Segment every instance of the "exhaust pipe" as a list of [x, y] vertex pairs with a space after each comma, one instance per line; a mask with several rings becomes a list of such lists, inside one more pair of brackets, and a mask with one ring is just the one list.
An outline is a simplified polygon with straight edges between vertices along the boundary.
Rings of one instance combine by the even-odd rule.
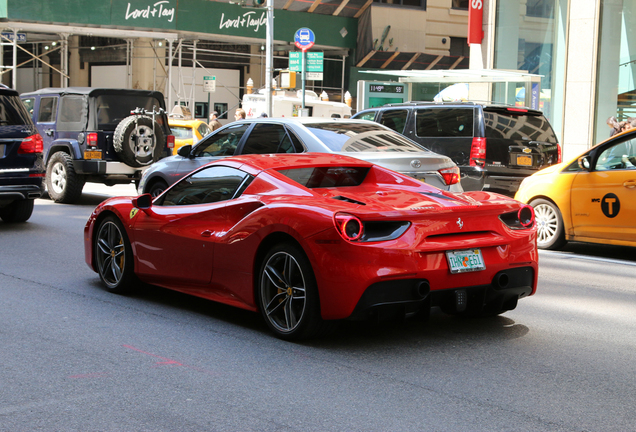
[[503, 289], [507, 287], [509, 283], [509, 278], [507, 274], [505, 273], [501, 273], [496, 276], [494, 281], [495, 283], [495, 287], [499, 289]]
[[428, 281], [422, 281], [417, 284], [414, 288], [413, 292], [414, 296], [418, 299], [423, 299], [427, 297], [430, 292], [430, 285]]

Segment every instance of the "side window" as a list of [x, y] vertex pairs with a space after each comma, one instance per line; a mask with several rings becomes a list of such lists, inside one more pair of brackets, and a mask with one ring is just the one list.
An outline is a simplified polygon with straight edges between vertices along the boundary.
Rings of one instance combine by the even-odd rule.
[[40, 99], [40, 104], [38, 118], [38, 123], [52, 123], [56, 121], [57, 105], [57, 97], [44, 97]]
[[473, 137], [474, 112], [473, 108], [435, 108], [433, 109], [421, 109], [416, 111], [416, 135], [419, 137]]
[[222, 166], [212, 166], [195, 173], [185, 178], [179, 182], [165, 194], [161, 204], [165, 206], [206, 204], [224, 201], [234, 198], [241, 186], [252, 178], [249, 174], [234, 168]]
[[376, 111], [369, 111], [371, 112], [362, 113], [364, 114], [354, 116], [353, 118], [371, 121], [375, 121], [374, 120], [376, 113]]
[[606, 149], [600, 154], [595, 167], [597, 171], [616, 170], [623, 170], [625, 169], [632, 170], [636, 169], [636, 139], [632, 139], [623, 141]]
[[207, 124], [205, 123], [201, 123], [198, 127], [198, 131], [202, 138], [203, 137], [204, 137], [210, 133], [211, 131]]
[[288, 129], [287, 132], [293, 144], [296, 153], [301, 153], [305, 151], [305, 148], [299, 138], [292, 131]]
[[399, 133], [403, 133], [408, 115], [408, 110], [388, 110], [383, 112], [382, 116], [379, 123]]
[[197, 146], [194, 152], [194, 157], [225, 156], [229, 156], [234, 155], [236, 149], [243, 135], [249, 127], [249, 124], [240, 124], [242, 125], [231, 126], [200, 142]]
[[34, 107], [35, 103], [35, 99], [33, 98], [24, 98], [26, 99], [22, 99], [22, 103], [23, 103], [28, 112], [31, 117], [33, 116]]
[[280, 153], [294, 153], [294, 147], [283, 126], [278, 124], [272, 124], [262, 123], [255, 126], [246, 141], [242, 154], [257, 154]]
[[83, 96], [75, 95], [68, 95], [60, 97], [60, 104], [58, 124], [57, 131], [75, 131], [82, 130], [86, 121], [86, 116], [87, 112], [85, 108], [85, 99]]

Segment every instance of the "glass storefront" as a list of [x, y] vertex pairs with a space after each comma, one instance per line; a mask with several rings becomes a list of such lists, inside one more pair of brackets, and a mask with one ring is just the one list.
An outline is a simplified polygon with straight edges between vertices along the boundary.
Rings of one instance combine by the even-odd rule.
[[[500, 0], [496, 2], [494, 68], [495, 69], [517, 70], [542, 75], [537, 107], [542, 110], [551, 123], [557, 135], [562, 137], [565, 64], [566, 60], [567, 0]], [[493, 101], [516, 105], [527, 105], [523, 83], [493, 84]]]
[[595, 113], [596, 113], [594, 134], [595, 140], [594, 144], [606, 139], [609, 135], [610, 129], [605, 123], [610, 116], [616, 116], [618, 120], [622, 121], [630, 117], [636, 117], [636, 2], [632, 0], [601, 0], [598, 49]]

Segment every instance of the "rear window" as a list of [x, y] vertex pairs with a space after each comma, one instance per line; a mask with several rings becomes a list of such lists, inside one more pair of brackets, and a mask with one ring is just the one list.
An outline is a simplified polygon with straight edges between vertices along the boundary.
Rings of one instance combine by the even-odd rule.
[[369, 171], [369, 167], [311, 167], [303, 168], [280, 170], [279, 172], [305, 187], [310, 188], [321, 188], [336, 187], [357, 186], [361, 184]]
[[376, 124], [344, 123], [340, 124], [328, 123], [314, 123], [312, 124], [305, 124], [308, 130], [314, 134], [320, 141], [333, 151], [338, 152], [428, 152], [428, 151], [400, 134], [386, 129]]
[[528, 115], [518, 115], [513, 112], [497, 111], [488, 111], [484, 110], [485, 128], [485, 134], [487, 138], [494, 138], [516, 140], [522, 140], [538, 141], [557, 144], [558, 141], [550, 124], [544, 116]]
[[178, 139], [188, 139], [193, 138], [193, 133], [191, 127], [170, 126], [173, 135]]
[[[95, 101], [96, 115], [97, 117], [98, 129], [109, 130], [114, 130], [119, 122], [125, 118], [131, 115], [131, 111], [137, 108], [142, 108], [148, 111], [158, 111], [161, 106], [160, 102], [156, 98], [144, 96], [130, 95], [106, 95], [99, 95]], [[162, 116], [158, 116], [155, 118], [160, 125]]]
[[473, 137], [474, 123], [474, 108], [436, 108], [434, 109], [421, 109], [416, 111], [416, 135], [419, 137]]
[[33, 124], [26, 109], [19, 97], [12, 95], [0, 95], [0, 126], [28, 125]]

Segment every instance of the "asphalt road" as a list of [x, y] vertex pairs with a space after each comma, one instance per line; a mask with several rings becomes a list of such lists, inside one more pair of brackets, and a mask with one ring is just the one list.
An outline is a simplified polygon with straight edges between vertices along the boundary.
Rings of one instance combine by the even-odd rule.
[[564, 253], [541, 252], [538, 294], [519, 302], [517, 309], [495, 318], [474, 320], [453, 318], [434, 311], [429, 322], [345, 323], [331, 337], [300, 344], [283, 342], [271, 336], [258, 315], [150, 286], [131, 296], [109, 295], [84, 261], [82, 240], [84, 223], [95, 205], [109, 195], [135, 193], [131, 186], [106, 187], [88, 185], [80, 205], [62, 205], [38, 199], [32, 220], [22, 225], [0, 225], [0, 431], [560, 431], [635, 431], [636, 259], [633, 248], [572, 245]]

